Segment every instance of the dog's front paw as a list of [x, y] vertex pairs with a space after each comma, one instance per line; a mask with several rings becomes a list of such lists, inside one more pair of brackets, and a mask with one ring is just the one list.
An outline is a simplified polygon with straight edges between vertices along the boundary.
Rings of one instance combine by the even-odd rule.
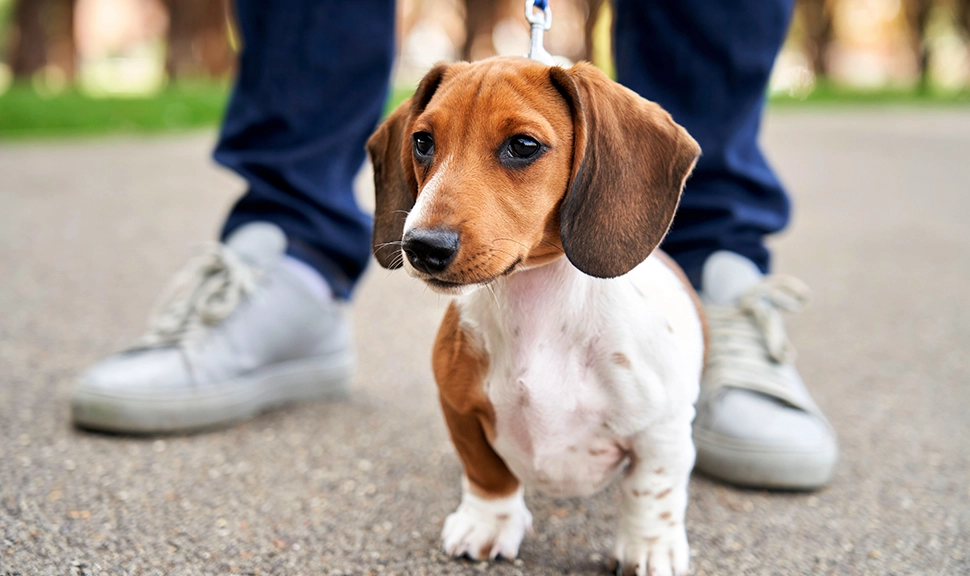
[[521, 488], [511, 496], [494, 499], [485, 499], [466, 492], [458, 509], [446, 519], [442, 532], [443, 545], [446, 553], [456, 557], [467, 556], [475, 560], [495, 559], [500, 556], [510, 560], [516, 557], [524, 534], [532, 529], [532, 517], [525, 505]]
[[618, 534], [615, 552], [616, 573], [623, 576], [683, 576], [689, 573], [689, 548], [685, 528], [681, 525], [677, 527], [671, 527], [659, 536], [645, 536], [623, 530]]

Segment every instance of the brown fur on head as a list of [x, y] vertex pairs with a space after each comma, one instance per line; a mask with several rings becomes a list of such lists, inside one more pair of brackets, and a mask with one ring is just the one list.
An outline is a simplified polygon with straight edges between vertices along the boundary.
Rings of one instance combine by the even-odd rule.
[[[447, 269], [431, 274], [411, 270], [435, 288], [445, 289], [484, 283], [524, 266], [530, 267], [548, 263], [564, 253], [575, 267], [592, 276], [612, 277], [624, 274], [648, 257], [669, 229], [684, 182], [701, 151], [695, 141], [661, 108], [613, 82], [591, 65], [581, 63], [567, 70], [519, 58], [495, 58], [472, 64], [439, 64], [424, 77], [413, 98], [396, 109], [367, 142], [374, 166], [377, 206], [373, 241], [375, 256], [385, 268], [402, 266], [401, 241], [406, 231], [441, 229], [457, 232], [461, 245]], [[538, 152], [526, 159], [515, 157], [509, 143], [522, 135], [541, 145]], [[416, 152], [413, 135], [424, 133], [434, 140], [430, 155]]]

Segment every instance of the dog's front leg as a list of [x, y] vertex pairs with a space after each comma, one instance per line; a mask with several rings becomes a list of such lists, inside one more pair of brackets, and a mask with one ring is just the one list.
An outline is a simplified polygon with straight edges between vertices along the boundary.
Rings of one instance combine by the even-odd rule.
[[458, 414], [442, 397], [442, 403], [452, 438], [463, 464], [462, 499], [458, 509], [446, 519], [442, 532], [443, 545], [446, 552], [456, 557], [467, 556], [475, 560], [493, 559], [499, 557], [514, 560], [525, 533], [532, 529], [532, 517], [524, 502], [522, 486], [487, 442], [482, 426], [475, 415]]
[[689, 551], [685, 527], [688, 482], [695, 454], [691, 436], [691, 414], [652, 427], [635, 439], [631, 464], [621, 481], [623, 497], [622, 513], [619, 524], [615, 552], [618, 573], [623, 575], [654, 576], [684, 575], [688, 573]]
[[467, 556], [476, 560], [494, 559], [499, 556], [508, 559], [516, 558], [524, 533], [531, 529], [532, 517], [525, 505], [521, 484], [490, 444], [486, 430], [494, 430], [494, 412], [482, 386], [488, 360], [471, 337], [460, 326], [457, 306], [452, 303], [445, 315], [435, 344], [433, 366], [442, 408], [450, 435], [463, 465], [462, 499], [458, 509], [447, 518], [443, 526], [442, 537], [445, 551], [452, 556]]

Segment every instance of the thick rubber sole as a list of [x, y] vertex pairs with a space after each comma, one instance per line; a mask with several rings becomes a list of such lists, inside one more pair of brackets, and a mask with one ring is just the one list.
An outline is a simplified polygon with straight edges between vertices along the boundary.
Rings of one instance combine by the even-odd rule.
[[188, 388], [179, 395], [146, 395], [107, 393], [83, 382], [77, 386], [71, 400], [73, 422], [78, 427], [95, 430], [129, 434], [183, 433], [224, 426], [291, 403], [342, 398], [348, 395], [356, 364], [353, 354], [344, 351], [330, 356], [284, 362], [264, 367], [233, 380], [197, 388]]
[[697, 455], [695, 469], [720, 480], [743, 487], [783, 490], [808, 491], [824, 487], [833, 477], [838, 458], [838, 448], [835, 442], [811, 451], [798, 451], [777, 447], [763, 446], [739, 441], [703, 430], [695, 428], [694, 439]]

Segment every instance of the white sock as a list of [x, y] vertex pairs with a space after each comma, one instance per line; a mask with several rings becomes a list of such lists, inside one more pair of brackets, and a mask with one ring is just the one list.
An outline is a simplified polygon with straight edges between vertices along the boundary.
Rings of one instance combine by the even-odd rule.
[[333, 292], [327, 281], [316, 269], [302, 261], [286, 254], [280, 264], [295, 276], [300, 279], [313, 295], [322, 301], [330, 301], [333, 297]]

